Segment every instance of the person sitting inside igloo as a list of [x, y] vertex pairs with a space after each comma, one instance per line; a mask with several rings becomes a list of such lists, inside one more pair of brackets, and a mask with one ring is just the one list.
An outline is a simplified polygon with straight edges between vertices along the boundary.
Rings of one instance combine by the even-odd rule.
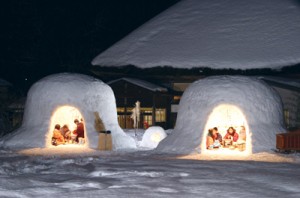
[[60, 131], [60, 125], [58, 124], [56, 124], [54, 129], [52, 139], [52, 143], [53, 145], [57, 145], [64, 144], [65, 142], [65, 140], [63, 136]]
[[206, 143], [207, 149], [210, 149], [217, 148], [221, 147], [222, 137], [220, 133], [219, 135], [218, 128], [216, 127], [213, 128], [208, 130], [207, 140]]
[[239, 135], [239, 140], [237, 141], [242, 142], [246, 142], [246, 131], [245, 126], [241, 126], [240, 128]]
[[83, 119], [80, 123], [78, 119], [75, 119], [74, 122], [77, 126], [74, 132], [72, 133], [77, 134], [76, 138], [76, 142], [80, 144], [84, 144], [84, 128]]
[[63, 136], [64, 137], [66, 142], [69, 142], [71, 139], [71, 132], [68, 126], [69, 125], [64, 124], [66, 125], [63, 125], [63, 127], [61, 127], [60, 131]]
[[244, 151], [246, 148], [246, 130], [245, 126], [241, 126], [239, 130], [239, 138], [237, 142], [237, 146], [240, 151]]
[[233, 127], [229, 127], [225, 136], [224, 137], [224, 146], [226, 147], [228, 145], [235, 145], [237, 142], [239, 138], [239, 136], [235, 129]]

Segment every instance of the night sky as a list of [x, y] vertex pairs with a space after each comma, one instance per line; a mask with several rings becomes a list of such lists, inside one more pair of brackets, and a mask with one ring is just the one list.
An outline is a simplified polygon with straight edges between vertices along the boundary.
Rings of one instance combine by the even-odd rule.
[[0, 77], [11, 82], [15, 87], [26, 90], [33, 83], [39, 79], [50, 74], [61, 72], [75, 72], [89, 74], [91, 66], [90, 61], [97, 55], [141, 25], [156, 15], [180, 0], [90, 0], [86, 1], [82, 0], [65, 1], [27, 0], [12, 0], [1, 4], [0, 13], [1, 26], [0, 37], [1, 43], [0, 62], [1, 66]]

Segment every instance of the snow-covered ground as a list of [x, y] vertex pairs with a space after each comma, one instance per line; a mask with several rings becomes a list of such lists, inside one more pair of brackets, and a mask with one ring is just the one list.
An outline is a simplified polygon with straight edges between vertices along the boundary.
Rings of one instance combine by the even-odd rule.
[[[31, 149], [20, 151], [0, 150], [0, 197], [51, 197], [55, 196], [64, 197], [216, 197], [300, 197], [300, 184], [300, 154], [295, 154], [286, 155], [274, 153], [259, 153], [248, 157], [234, 158], [220, 158], [220, 156], [207, 156], [198, 154], [183, 156], [161, 155], [146, 151], [124, 152], [103, 152], [81, 147], [64, 146], [55, 148]], [[138, 130], [136, 142], [142, 140], [143, 130]], [[131, 130], [126, 132], [135, 138], [135, 131]]]
[[0, 197], [50, 197], [54, 196], [69, 197], [168, 197], [209, 197], [213, 196], [228, 197], [300, 197], [300, 191], [299, 187], [300, 177], [299, 164], [286, 162], [282, 163], [261, 162], [253, 161], [214, 161], [168, 158], [164, 156], [147, 155], [143, 153], [133, 154], [98, 153], [97, 155], [85, 156], [78, 157], [74, 156], [27, 156], [5, 151], [1, 151], [0, 184]]

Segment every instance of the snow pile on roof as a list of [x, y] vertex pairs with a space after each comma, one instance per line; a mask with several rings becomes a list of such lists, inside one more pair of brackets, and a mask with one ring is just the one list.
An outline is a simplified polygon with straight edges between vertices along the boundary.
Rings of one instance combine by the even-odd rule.
[[17, 130], [11, 134], [3, 138], [1, 142], [2, 146], [17, 148], [48, 147], [47, 146], [51, 140], [53, 128], [50, 128], [50, 121], [55, 111], [62, 106], [71, 106], [77, 108], [82, 115], [85, 123], [87, 145], [91, 148], [97, 148], [98, 142], [98, 132], [96, 132], [94, 125], [95, 121], [94, 112], [98, 112], [107, 130], [111, 131], [114, 150], [119, 149], [136, 148], [135, 140], [125, 134], [118, 124], [115, 98], [112, 89], [107, 85], [101, 81], [85, 75], [63, 73], [46, 77], [35, 83], [29, 91], [26, 103], [22, 126]]
[[122, 80], [126, 81], [133, 84], [144, 88], [154, 92], [156, 91], [161, 92], [165, 92], [169, 91], [165, 88], [149, 82], [143, 80], [131, 78], [124, 78], [126, 77], [118, 79], [108, 82], [107, 84], [109, 85], [119, 81]]
[[205, 143], [208, 127], [215, 127], [213, 126], [207, 126], [207, 122], [211, 114], [215, 108], [221, 105], [226, 104], [234, 106], [242, 112], [246, 120], [247, 129], [249, 133], [247, 139], [252, 147], [250, 152], [259, 152], [272, 149], [275, 149], [275, 141], [277, 133], [281, 133], [286, 131], [284, 127], [283, 112], [282, 104], [280, 96], [270, 87], [265, 83], [255, 78], [244, 77], [240, 76], [215, 76], [199, 80], [190, 85], [184, 93], [181, 99], [175, 128], [173, 132], [158, 145], [157, 150], [159, 152], [189, 153], [199, 149], [201, 153], [205, 152]]
[[263, 76], [258, 78], [268, 82], [271, 82], [280, 84], [285, 85], [296, 88], [300, 88], [300, 80], [298, 79], [285, 78], [281, 77], [273, 76]]
[[224, 1], [216, 0], [183, 0], [145, 24], [101, 54], [96, 57], [92, 62], [93, 65], [107, 66], [117, 66], [134, 65], [141, 68], [149, 68], [159, 66], [169, 66], [177, 68], [209, 67], [216, 69], [228, 68], [239, 69], [266, 68], [278, 68], [300, 62], [300, 7], [294, 0], [251, 0], [247, 1], [235, 0], [228, 0]]
[[0, 78], [0, 86], [11, 86], [13, 85], [9, 82], [5, 80]]
[[152, 148], [156, 148], [160, 141], [164, 139], [167, 135], [163, 128], [158, 126], [152, 126], [147, 129], [144, 134], [142, 140], [140, 144], [141, 147]]

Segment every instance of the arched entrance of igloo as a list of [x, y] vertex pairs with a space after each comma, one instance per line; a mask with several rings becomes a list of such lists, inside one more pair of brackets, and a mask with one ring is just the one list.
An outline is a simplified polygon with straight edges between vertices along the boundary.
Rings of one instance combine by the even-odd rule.
[[[53, 135], [53, 131], [55, 127], [56, 124], [59, 124], [62, 128], [62, 126], [67, 125], [70, 131], [72, 132], [76, 129], [76, 125], [74, 122], [75, 119], [79, 120], [79, 121], [84, 123], [84, 118], [82, 114], [79, 109], [73, 106], [65, 105], [64, 106], [60, 106], [56, 108], [53, 112], [51, 116], [50, 123], [48, 131], [46, 138], [46, 147], [52, 147], [51, 140]], [[85, 139], [84, 144], [76, 145], [77, 144], [72, 144], [72, 146], [81, 146], [88, 147], [88, 139], [85, 125], [84, 128], [84, 135]]]
[[[241, 109], [234, 105], [228, 104], [221, 104], [214, 108], [208, 117], [202, 138], [201, 145], [201, 149], [203, 153], [210, 154], [212, 153], [217, 154], [234, 154], [238, 153], [247, 155], [252, 153], [252, 145], [250, 129], [245, 115], [244, 114]], [[208, 130], [213, 128], [216, 127], [221, 135], [223, 139], [222, 146], [217, 149], [207, 149], [207, 140]], [[233, 127], [239, 135], [239, 138], [235, 145], [229, 148], [225, 148], [224, 136], [225, 136], [229, 127]], [[246, 136], [246, 140], [242, 140], [242, 137], [240, 133], [243, 129]]]

